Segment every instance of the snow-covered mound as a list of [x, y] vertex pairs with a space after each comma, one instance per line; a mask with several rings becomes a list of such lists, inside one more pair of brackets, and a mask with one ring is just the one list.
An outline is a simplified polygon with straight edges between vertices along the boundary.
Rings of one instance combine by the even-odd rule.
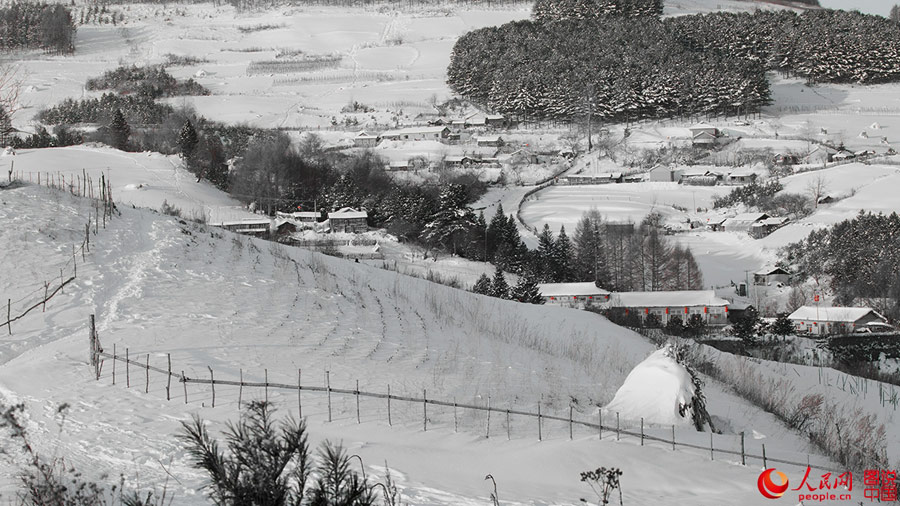
[[692, 400], [694, 396], [694, 389], [691, 376], [687, 369], [673, 358], [672, 348], [668, 346], [654, 352], [631, 371], [617, 392], [612, 402], [606, 406], [607, 411], [618, 412], [622, 418], [633, 420], [643, 418], [646, 423], [672, 425], [690, 425], [692, 421]]

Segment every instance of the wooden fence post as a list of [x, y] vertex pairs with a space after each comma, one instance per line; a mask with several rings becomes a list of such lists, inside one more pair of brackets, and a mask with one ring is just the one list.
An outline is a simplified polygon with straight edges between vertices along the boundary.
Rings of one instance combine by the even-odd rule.
[[183, 384], [184, 397], [185, 403], [186, 404], [188, 403], [187, 390], [187, 379], [185, 375], [183, 369], [181, 372], [181, 380]]
[[766, 455], [765, 444], [762, 444], [762, 452], [763, 468], [766, 469], [767, 467], [767, 460]]
[[8, 334], [11, 335], [11, 298], [8, 299], [7, 312], [7, 320]]
[[511, 436], [510, 415], [510, 411], [508, 408], [506, 411], [506, 422], [507, 430], [508, 440], [511, 440]]
[[302, 375], [301, 377], [302, 372], [300, 368], [298, 368], [298, 416], [301, 421], [302, 419], [302, 403], [301, 398], [302, 384], [301, 379], [302, 381]]
[[112, 376], [112, 384], [115, 385], [116, 377], [115, 372], [117, 359], [116, 350], [116, 345], [114, 342], [113, 347], [113, 355]]
[[388, 384], [387, 387], [387, 408], [388, 420], [389, 426], [392, 426], [391, 411], [391, 399], [390, 384]]
[[269, 387], [268, 381], [267, 368], [265, 368], [264, 371], [264, 388], [265, 402], [268, 403], [268, 385]]
[[711, 430], [710, 435], [710, 450], [711, 460], [714, 460], [713, 439], [713, 433]]
[[211, 381], [212, 393], [212, 406], [214, 409], [215, 405], [215, 386], [214, 375], [213, 371], [210, 366], [207, 366], [210, 372]]
[[359, 386], [359, 381], [357, 378], [356, 383], [355, 395], [356, 399], [356, 407], [357, 421], [359, 425], [361, 423], [360, 416], [360, 409]]
[[742, 465], [746, 465], [745, 454], [745, 433], [743, 430], [740, 434], [741, 438], [741, 453]]
[[676, 448], [675, 435], [675, 426], [673, 423], [672, 428], [672, 448], [674, 452]]
[[423, 431], [427, 431], [427, 392], [424, 388], [423, 391]]
[[239, 369], [239, 392], [238, 405], [239, 411], [241, 408], [242, 392], [243, 386], [243, 382], [242, 369]]
[[168, 371], [167, 376], [167, 383], [166, 387], [167, 401], [171, 399], [170, 395], [171, 375], [172, 377], [171, 366], [171, 357], [170, 353], [167, 353], [167, 367]]
[[48, 293], [49, 283], [45, 281], [45, 294], [43, 299], [43, 303], [42, 312], [45, 312], [46, 308], [46, 304]]
[[490, 421], [491, 409], [490, 396], [488, 396], [487, 406], [487, 410], [486, 431], [486, 439], [489, 439], [490, 429]]
[[620, 425], [619, 420], [620, 420], [619, 416], [619, 412], [616, 412], [616, 440], [619, 441], [620, 439]]
[[146, 363], [146, 369], [145, 367], [146, 372], [145, 389], [145, 393], [149, 393], [149, 370], [150, 372], [149, 365], [149, 353], [147, 354]]
[[644, 444], [644, 419], [645, 418], [641, 417], [640, 434], [640, 443], [642, 447]]
[[570, 403], [569, 416], [569, 422], [570, 436], [570, 440], [574, 439], [573, 438], [573, 407]]
[[538, 429], [539, 441], [542, 441], [542, 429], [541, 424], [542, 420], [541, 409], [541, 405], [539, 401], [537, 413], [538, 412], [537, 420], [538, 418]]
[[454, 432], [458, 432], [458, 421], [457, 406], [458, 408], [457, 402], [455, 396], [453, 401], [454, 413]]
[[598, 433], [599, 439], [603, 440], [602, 439], [602, 408], [598, 408]]
[[332, 423], [332, 406], [331, 399], [330, 376], [330, 371], [326, 371], [326, 388], [327, 392], [328, 410], [328, 421]]
[[130, 365], [129, 354], [129, 350], [126, 346], [126, 388], [130, 388]]

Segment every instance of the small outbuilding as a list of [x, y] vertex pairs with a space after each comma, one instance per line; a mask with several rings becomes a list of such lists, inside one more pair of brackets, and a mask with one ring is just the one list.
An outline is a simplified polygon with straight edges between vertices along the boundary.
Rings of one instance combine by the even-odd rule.
[[770, 267], [754, 273], [754, 285], [768, 285], [780, 283], [785, 284], [789, 283], [790, 279], [790, 273], [779, 267]]
[[577, 282], [573, 283], [544, 283], [538, 285], [538, 289], [546, 304], [586, 307], [597, 305], [607, 302], [610, 296], [610, 292], [598, 287], [592, 282]]
[[368, 231], [367, 218], [367, 211], [360, 211], [350, 208], [342, 208], [340, 210], [328, 213], [328, 219], [331, 232], [341, 232], [358, 233]]

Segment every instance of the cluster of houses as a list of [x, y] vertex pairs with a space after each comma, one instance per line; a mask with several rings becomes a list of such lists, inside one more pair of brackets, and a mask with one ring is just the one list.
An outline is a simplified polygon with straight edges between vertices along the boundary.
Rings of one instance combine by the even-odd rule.
[[712, 231], [745, 232], [754, 238], [761, 238], [766, 236], [789, 223], [789, 219], [785, 217], [772, 217], [765, 213], [742, 213], [735, 216], [727, 217], [708, 218], [706, 223], [693, 223], [694, 228], [704, 226]]
[[[462, 139], [465, 128], [506, 128], [509, 124], [508, 120], [502, 115], [473, 113], [466, 117], [453, 119], [441, 117], [432, 118], [425, 124], [384, 131], [378, 134], [362, 131], [352, 138], [354, 146], [366, 148], [375, 147], [383, 141], [421, 141], [428, 140], [446, 143], [451, 143]], [[487, 135], [474, 138], [479, 146], [502, 146], [502, 139], [496, 135]]]
[[[539, 291], [546, 304], [580, 308], [618, 309], [637, 316], [643, 324], [650, 315], [654, 315], [659, 323], [664, 326], [676, 315], [684, 322], [693, 315], [699, 315], [707, 326], [720, 327], [729, 324], [729, 316], [734, 317], [742, 313], [746, 305], [733, 303], [716, 295], [712, 290], [659, 291], [651, 292], [610, 292], [597, 287], [593, 282], [575, 283], [547, 283], [538, 285]], [[893, 331], [892, 327], [887, 324], [885, 318], [873, 309], [865, 307], [832, 307], [802, 306], [787, 317], [798, 334], [820, 336], [882, 331]], [[786, 280], [788, 275], [785, 271], [776, 268], [757, 273], [754, 280], [758, 284]]]
[[223, 222], [216, 226], [241, 234], [263, 237], [288, 235], [297, 231], [305, 229], [311, 229], [321, 232], [354, 233], [366, 232], [368, 228], [367, 220], [368, 216], [366, 211], [349, 208], [343, 208], [337, 211], [329, 212], [324, 216], [319, 212], [310, 212], [276, 213], [275, 219], [267, 218], [240, 220]]

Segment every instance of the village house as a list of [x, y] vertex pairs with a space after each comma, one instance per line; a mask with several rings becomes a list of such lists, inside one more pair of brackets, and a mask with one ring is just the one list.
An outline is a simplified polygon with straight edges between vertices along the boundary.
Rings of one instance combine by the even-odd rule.
[[729, 185], [742, 185], [749, 184], [753, 182], [757, 179], [758, 175], [754, 172], [750, 172], [746, 171], [737, 170], [730, 173], [724, 178], [724, 182]]
[[483, 136], [475, 137], [476, 144], [480, 147], [500, 147], [504, 145], [504, 141], [500, 135], [492, 135], [490, 136]]
[[341, 232], [358, 233], [368, 231], [367, 218], [367, 211], [358, 211], [351, 208], [342, 208], [340, 210], [328, 213], [328, 219], [331, 232]]
[[307, 223], [309, 224], [316, 223], [321, 220], [321, 213], [313, 211], [298, 211], [290, 213], [276, 212], [276, 217], [293, 221], [300, 223]]
[[664, 165], [657, 165], [648, 171], [650, 182], [673, 182], [680, 181], [683, 171], [677, 170], [673, 167]]
[[272, 227], [272, 220], [267, 218], [263, 219], [247, 219], [243, 220], [222, 222], [218, 226], [222, 228], [239, 234], [255, 236], [265, 236], [269, 234]]
[[721, 231], [724, 223], [728, 218], [724, 217], [715, 217], [711, 218], [707, 218], [706, 227], [711, 231]]
[[765, 237], [788, 223], [789, 219], [786, 217], [770, 217], [758, 221], [752, 224], [748, 232], [753, 238], [758, 239]]
[[467, 168], [471, 166], [476, 163], [476, 160], [471, 157], [463, 155], [449, 155], [444, 158], [444, 162], [447, 167], [454, 168]]
[[429, 140], [444, 141], [448, 139], [450, 134], [449, 128], [445, 126], [422, 126], [420, 127], [412, 127], [386, 131], [381, 134], [381, 138], [387, 140], [408, 141]]
[[588, 307], [601, 304], [607, 302], [610, 296], [610, 292], [597, 287], [594, 282], [576, 282], [572, 283], [544, 283], [538, 285], [538, 289], [546, 304], [560, 305], [574, 307]]
[[709, 147], [715, 145], [720, 134], [719, 128], [706, 124], [698, 124], [689, 128], [692, 138], [692, 144], [696, 146], [705, 147]]
[[406, 171], [410, 169], [410, 160], [393, 160], [395, 161], [390, 161], [388, 165], [386, 166], [386, 170], [391, 171]]
[[693, 315], [700, 315], [706, 325], [715, 326], [727, 325], [729, 301], [718, 297], [713, 290], [691, 290], [686, 291], [625, 292], [612, 293], [605, 307], [625, 310], [626, 314], [638, 314], [643, 323], [650, 314], [654, 315], [658, 318], [661, 325], [666, 325], [671, 317], [678, 316], [685, 322]]
[[761, 270], [753, 274], [753, 281], [755, 285], [769, 285], [781, 283], [784, 284], [788, 284], [790, 280], [790, 274], [782, 268], [776, 267], [770, 267]]
[[727, 219], [721, 225], [720, 230], [730, 232], [749, 232], [751, 227], [756, 223], [769, 218], [768, 214], [762, 213], [743, 213]]
[[360, 131], [353, 139], [354, 147], [358, 147], [367, 148], [375, 147], [378, 143], [380, 139], [377, 135], [371, 135], [364, 131]]
[[689, 169], [682, 172], [679, 182], [684, 185], [715, 186], [719, 179], [718, 175], [704, 169]]
[[623, 181], [623, 177], [622, 173], [603, 173], [599, 174], [576, 174], [565, 176], [562, 180], [565, 184], [572, 185], [608, 184], [613, 183], [620, 183]]
[[817, 335], [828, 335], [849, 334], [871, 322], [885, 322], [885, 318], [871, 308], [865, 307], [832, 307], [802, 306], [787, 317], [798, 333]]

